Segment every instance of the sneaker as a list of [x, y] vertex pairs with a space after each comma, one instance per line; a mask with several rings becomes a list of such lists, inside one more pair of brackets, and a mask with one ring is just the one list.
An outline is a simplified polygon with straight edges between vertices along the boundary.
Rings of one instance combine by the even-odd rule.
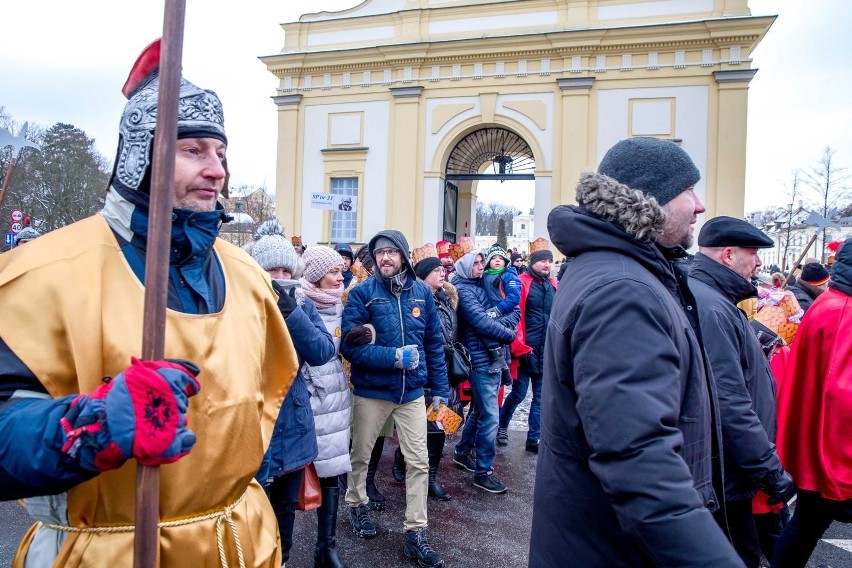
[[469, 453], [461, 453], [455, 452], [453, 460], [455, 464], [464, 469], [470, 472], [474, 472], [476, 468], [475, 462]]
[[527, 440], [525, 448], [526, 451], [529, 452], [537, 454], [538, 452], [539, 445], [539, 441], [537, 440]]
[[367, 506], [362, 504], [356, 507], [350, 507], [350, 520], [352, 524], [353, 530], [357, 536], [368, 539], [377, 536], [377, 531], [369, 516], [369, 511]]
[[406, 557], [410, 559], [416, 559], [420, 568], [436, 568], [444, 565], [444, 561], [438, 553], [432, 549], [427, 540], [427, 529], [423, 528], [418, 530], [411, 530], [406, 532], [406, 539], [403, 550]]
[[500, 427], [497, 431], [496, 443], [500, 446], [505, 447], [509, 445], [509, 440], [508, 435], [507, 428]]
[[489, 473], [487, 474], [474, 476], [474, 486], [494, 494], [501, 494], [507, 492], [507, 487], [499, 481], [493, 473]]

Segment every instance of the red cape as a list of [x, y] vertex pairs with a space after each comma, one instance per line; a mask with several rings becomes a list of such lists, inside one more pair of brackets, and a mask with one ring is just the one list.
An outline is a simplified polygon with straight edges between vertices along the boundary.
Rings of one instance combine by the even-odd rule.
[[777, 391], [778, 417], [777, 451], [785, 468], [790, 472], [799, 488], [819, 492], [823, 497], [834, 500], [852, 500], [852, 297], [834, 289], [830, 289], [818, 297], [806, 314], [796, 336]]

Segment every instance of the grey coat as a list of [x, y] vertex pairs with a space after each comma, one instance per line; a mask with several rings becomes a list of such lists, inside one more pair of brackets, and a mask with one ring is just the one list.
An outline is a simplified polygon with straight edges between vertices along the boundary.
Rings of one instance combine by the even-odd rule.
[[[307, 381], [308, 389], [311, 395], [311, 407], [313, 411], [319, 453], [314, 462], [319, 477], [330, 477], [351, 471], [349, 455], [351, 399], [349, 387], [340, 358], [335, 354], [328, 362], [319, 366], [304, 365], [302, 371]], [[335, 343], [335, 348], [339, 353], [341, 319], [343, 308], [342, 303], [328, 308], [316, 308]]]

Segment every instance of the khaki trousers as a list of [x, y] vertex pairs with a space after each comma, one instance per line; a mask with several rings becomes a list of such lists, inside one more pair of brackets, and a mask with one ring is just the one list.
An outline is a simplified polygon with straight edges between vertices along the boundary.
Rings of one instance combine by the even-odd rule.
[[352, 448], [350, 458], [352, 470], [348, 475], [348, 485], [345, 500], [348, 506], [353, 507], [369, 503], [366, 491], [366, 473], [372, 450], [380, 431], [388, 417], [392, 417], [396, 427], [400, 446], [406, 462], [406, 516], [403, 528], [408, 531], [427, 527], [428, 459], [426, 442], [427, 426], [425, 401], [422, 396], [408, 403], [400, 405], [390, 401], [354, 396], [352, 411]]

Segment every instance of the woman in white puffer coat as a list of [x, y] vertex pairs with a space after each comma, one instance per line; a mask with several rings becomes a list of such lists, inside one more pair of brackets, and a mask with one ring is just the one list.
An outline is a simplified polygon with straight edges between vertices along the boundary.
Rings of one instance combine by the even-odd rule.
[[300, 281], [302, 291], [313, 302], [334, 342], [336, 350], [335, 356], [323, 365], [315, 366], [304, 365], [302, 371], [307, 381], [314, 418], [319, 454], [314, 462], [322, 489], [322, 504], [318, 510], [318, 538], [315, 553], [315, 566], [339, 568], [344, 566], [337, 556], [335, 544], [336, 522], [339, 495], [338, 480], [340, 475], [351, 471], [349, 453], [351, 397], [348, 384], [339, 355], [341, 331], [343, 280], [343, 259], [335, 250], [324, 246], [315, 246], [307, 249], [301, 257], [305, 267]]

